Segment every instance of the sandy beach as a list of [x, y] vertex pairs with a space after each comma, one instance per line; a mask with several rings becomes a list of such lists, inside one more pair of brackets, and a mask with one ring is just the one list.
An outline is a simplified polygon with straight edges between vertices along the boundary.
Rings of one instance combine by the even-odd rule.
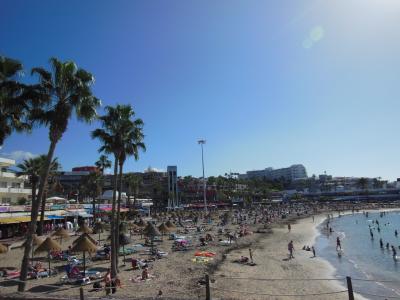
[[[317, 257], [312, 258], [312, 252], [301, 250], [304, 245], [313, 245], [318, 232], [316, 227], [324, 220], [325, 215], [321, 214], [314, 218], [308, 217], [277, 224], [265, 229], [260, 224], [249, 226], [253, 231], [262, 228], [263, 233], [255, 233], [241, 238], [235, 243], [226, 247], [216, 242], [201, 248], [201, 250], [215, 252], [217, 256], [207, 264], [192, 262], [195, 250], [180, 252], [171, 252], [172, 241], [166, 239], [158, 245], [159, 249], [169, 253], [168, 257], [155, 261], [150, 268], [149, 272], [153, 277], [150, 281], [136, 282], [130, 280], [141, 275], [140, 270], [132, 270], [130, 263], [131, 256], [127, 257], [126, 266], [121, 266], [119, 276], [123, 284], [123, 288], [119, 289], [113, 298], [149, 298], [156, 297], [161, 290], [161, 298], [192, 299], [205, 297], [205, 286], [199, 283], [206, 273], [210, 274], [212, 298], [218, 299], [348, 299], [344, 281], [324, 280], [334, 278], [334, 268], [326, 261], [318, 257], [318, 249], [316, 249]], [[27, 298], [43, 297], [76, 299], [79, 294], [79, 287], [71, 285], [61, 284], [59, 278], [64, 274], [61, 270], [59, 275], [48, 278], [29, 280], [26, 293], [19, 295]], [[0, 267], [19, 267], [23, 248], [17, 248], [0, 257]], [[0, 296], [16, 296], [16, 286], [14, 282], [0, 281], [1, 289]], [[233, 262], [241, 256], [249, 256], [249, 247], [253, 252], [254, 266], [245, 265]], [[87, 297], [105, 297], [105, 291], [92, 291], [92, 285], [88, 285], [83, 287]], [[89, 263], [89, 269], [105, 272], [108, 267], [108, 263], [104, 261]], [[295, 250], [294, 259], [288, 260], [287, 244], [293, 239]], [[145, 241], [138, 236], [134, 236], [134, 243], [141, 243]], [[66, 247], [77, 237], [72, 237], [62, 245]], [[55, 262], [53, 266], [59, 266], [60, 271], [64, 262]], [[132, 256], [139, 257], [147, 257], [145, 253], [139, 253]], [[286, 222], [290, 222], [292, 227], [289, 233]], [[196, 234], [192, 234], [192, 239], [197, 240]], [[229, 226], [235, 229], [235, 224]], [[42, 261], [47, 261], [43, 256]], [[124, 258], [120, 257], [120, 263]]]

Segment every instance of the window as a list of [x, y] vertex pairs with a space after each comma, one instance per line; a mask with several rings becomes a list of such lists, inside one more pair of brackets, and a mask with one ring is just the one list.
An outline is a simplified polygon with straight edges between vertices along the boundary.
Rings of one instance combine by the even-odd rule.
[[21, 184], [17, 182], [12, 182], [12, 188], [20, 188], [21, 186]]
[[2, 203], [11, 203], [11, 198], [9, 198], [3, 197], [2, 199]]
[[7, 188], [7, 182], [0, 182], [0, 188]]

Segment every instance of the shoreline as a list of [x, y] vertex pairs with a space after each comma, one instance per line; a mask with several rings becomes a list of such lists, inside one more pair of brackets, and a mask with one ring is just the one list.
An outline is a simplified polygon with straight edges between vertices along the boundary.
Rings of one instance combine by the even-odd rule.
[[[379, 208], [375, 209], [367, 209], [358, 211], [354, 211], [348, 210], [340, 213], [340, 216], [344, 216], [355, 215], [363, 214], [365, 212], [373, 213], [388, 212], [400, 212], [400, 208], [391, 208], [387, 209], [383, 208]], [[316, 235], [314, 240], [323, 233], [322, 231], [317, 228], [328, 219], [327, 215], [323, 216], [321, 216], [322, 218], [321, 222], [315, 226], [315, 230], [317, 231], [317, 235]], [[327, 259], [323, 258], [322, 259], [326, 261], [327, 265], [332, 269], [332, 276], [333, 276], [337, 275], [338, 269], [330, 262]], [[357, 299], [365, 299], [367, 300], [370, 299], [357, 293], [354, 293]], [[332, 216], [331, 219], [335, 219], [339, 218], [339, 214], [335, 215], [337, 216]], [[342, 286], [345, 287], [344, 283]], [[338, 284], [340, 284], [339, 281]]]
[[[216, 299], [238, 300], [285, 299], [300, 299], [343, 300], [348, 299], [346, 283], [340, 279], [335, 279], [336, 268], [327, 260], [319, 256], [317, 248], [316, 258], [312, 258], [311, 252], [300, 250], [305, 245], [313, 246], [321, 232], [317, 229], [326, 219], [328, 214], [337, 214], [337, 210], [316, 213], [312, 222], [312, 214], [308, 215], [293, 216], [286, 219], [277, 219], [275, 223], [265, 226], [261, 223], [248, 225], [249, 229], [254, 231], [253, 235], [244, 236], [232, 245], [224, 246], [217, 242], [211, 243], [201, 250], [211, 251], [217, 253], [213, 261], [208, 264], [193, 263], [194, 251], [178, 252], [171, 252], [172, 241], [165, 239], [159, 246], [161, 250], [169, 252], [169, 256], [165, 259], [158, 260], [149, 271], [156, 277], [147, 283], [132, 283], [131, 279], [141, 272], [132, 270], [129, 264], [122, 268], [120, 276], [125, 286], [112, 297], [118, 299], [125, 299], [133, 296], [137, 299], [143, 299], [156, 296], [159, 290], [163, 292], [161, 299], [175, 298], [186, 299], [192, 299], [204, 296], [205, 290], [204, 285], [199, 285], [198, 280], [204, 277], [204, 273], [210, 273], [212, 297]], [[56, 291], [46, 291], [44, 284], [55, 284], [55, 278], [44, 278], [39, 280], [30, 280], [27, 294], [20, 294], [15, 292], [15, 287], [2, 286], [3, 297], [22, 297], [26, 299], [32, 299], [44, 292], [47, 297], [76, 299], [79, 291], [75, 288]], [[8, 258], [0, 256], [0, 264], [11, 265], [11, 259], [16, 259], [16, 268], [19, 264], [18, 257], [23, 249], [17, 248], [8, 253]], [[242, 256], [249, 256], [249, 246], [253, 251], [254, 262], [258, 265], [252, 266], [232, 262]], [[295, 250], [294, 254], [295, 259], [288, 260], [287, 244], [290, 240], [294, 240]], [[85, 294], [90, 298], [104, 297], [104, 292], [95, 292], [89, 293], [91, 286], [84, 286]], [[107, 262], [92, 263], [89, 268], [103, 270], [109, 266]], [[134, 243], [142, 243], [144, 239], [133, 236]], [[289, 222], [293, 226], [290, 233], [286, 227]], [[355, 293], [355, 298], [362, 300], [367, 299]], [[213, 233], [217, 237], [217, 226], [213, 225]], [[389, 211], [389, 209], [376, 209], [367, 211]], [[236, 224], [229, 224], [229, 229], [237, 228]], [[198, 240], [198, 234], [193, 234], [193, 241]], [[263, 233], [257, 233], [256, 229], [262, 229]], [[75, 236], [64, 244], [68, 245]], [[309, 297], [303, 295], [314, 295]]]

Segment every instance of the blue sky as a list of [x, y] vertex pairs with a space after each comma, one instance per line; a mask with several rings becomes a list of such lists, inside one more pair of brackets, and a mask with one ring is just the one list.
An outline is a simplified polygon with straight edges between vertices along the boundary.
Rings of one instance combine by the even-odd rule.
[[[195, 141], [201, 137], [207, 140], [205, 147], [206, 175], [213, 175], [301, 163], [305, 165], [309, 174], [327, 172], [334, 175], [383, 177], [390, 180], [400, 177], [399, 143], [400, 41], [400, 3], [395, 0], [367, 0], [317, 1], [313, 0], [245, 1], [172, 1], [77, 1], [37, 1], [3, 0], [0, 5], [0, 54], [22, 60], [26, 70], [25, 80], [29, 80], [29, 70], [34, 66], [47, 66], [49, 57], [74, 60], [79, 66], [92, 72], [97, 80], [93, 92], [107, 105], [130, 102], [145, 123], [147, 151], [138, 162], [128, 160], [126, 170], [142, 170], [150, 166], [165, 170], [167, 165], [177, 165], [179, 174], [201, 176], [200, 148]], [[98, 157], [98, 142], [91, 140], [89, 134], [98, 124], [86, 125], [73, 120], [55, 152], [66, 171], [75, 166], [92, 164]], [[45, 153], [48, 148], [47, 129], [42, 128], [29, 135], [15, 134], [5, 142], [2, 153]]]

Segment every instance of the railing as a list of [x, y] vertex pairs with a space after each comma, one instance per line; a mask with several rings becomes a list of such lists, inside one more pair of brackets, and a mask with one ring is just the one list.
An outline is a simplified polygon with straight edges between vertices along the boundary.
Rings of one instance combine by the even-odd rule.
[[11, 178], [16, 178], [16, 174], [11, 172], [4, 172], [0, 171], [0, 179], [1, 177], [6, 178], [4, 177]]
[[5, 188], [0, 188], [0, 192], [5, 193], [18, 193], [29, 194], [31, 193], [31, 189], [20, 188], [16, 188], [9, 187]]
[[[241, 280], [245, 281], [249, 280], [254, 281], [254, 280], [267, 282], [282, 281], [280, 282], [301, 281], [307, 282], [310, 281], [341, 281], [345, 283], [343, 289], [334, 291], [312, 292], [300, 294], [298, 293], [276, 294], [260, 291], [239, 290], [228, 288], [221, 288], [216, 281], [211, 280], [207, 273], [201, 280], [204, 285], [196, 288], [183, 290], [168, 289], [174, 294], [164, 296], [169, 299], [200, 299], [211, 300], [213, 294], [228, 293], [231, 299], [233, 294], [237, 294], [249, 297], [254, 296], [270, 297], [296, 299], [321, 299], [322, 295], [324, 299], [329, 299], [330, 296], [341, 294], [347, 294], [348, 300], [354, 300], [354, 293], [364, 296], [368, 296], [387, 300], [392, 299], [400, 299], [400, 295], [384, 295], [368, 293], [362, 290], [355, 290], [352, 285], [352, 281], [374, 282], [379, 283], [386, 282], [395, 283], [400, 285], [400, 280], [372, 280], [347, 277], [335, 278], [317, 278], [313, 279], [295, 278], [266, 278], [234, 277], [221, 276], [217, 279], [229, 280], [233, 282], [237, 280]], [[79, 288], [79, 300], [89, 299], [85, 296], [83, 286], [71, 286], [65, 287], [58, 284], [45, 284], [40, 287], [51, 287], [52, 291], [47, 293], [58, 292], [73, 288]], [[97, 291], [109, 289], [116, 289], [116, 287], [101, 287], [90, 289]], [[18, 279], [4, 279], [16, 283], [23, 282]], [[42, 296], [41, 299], [55, 299], [55, 296], [46, 298]], [[90, 297], [90, 299], [102, 299], [102, 297]], [[134, 297], [124, 297], [124, 299], [138, 299]], [[91, 282], [102, 282], [103, 278]], [[57, 297], [57, 299], [62, 300], [62, 297]], [[4, 298], [0, 294], [0, 300]], [[144, 297], [140, 299], [149, 299]], [[216, 298], [221, 299], [218, 295]], [[263, 285], [258, 285], [262, 288]], [[5, 298], [12, 299], [11, 297]]]

